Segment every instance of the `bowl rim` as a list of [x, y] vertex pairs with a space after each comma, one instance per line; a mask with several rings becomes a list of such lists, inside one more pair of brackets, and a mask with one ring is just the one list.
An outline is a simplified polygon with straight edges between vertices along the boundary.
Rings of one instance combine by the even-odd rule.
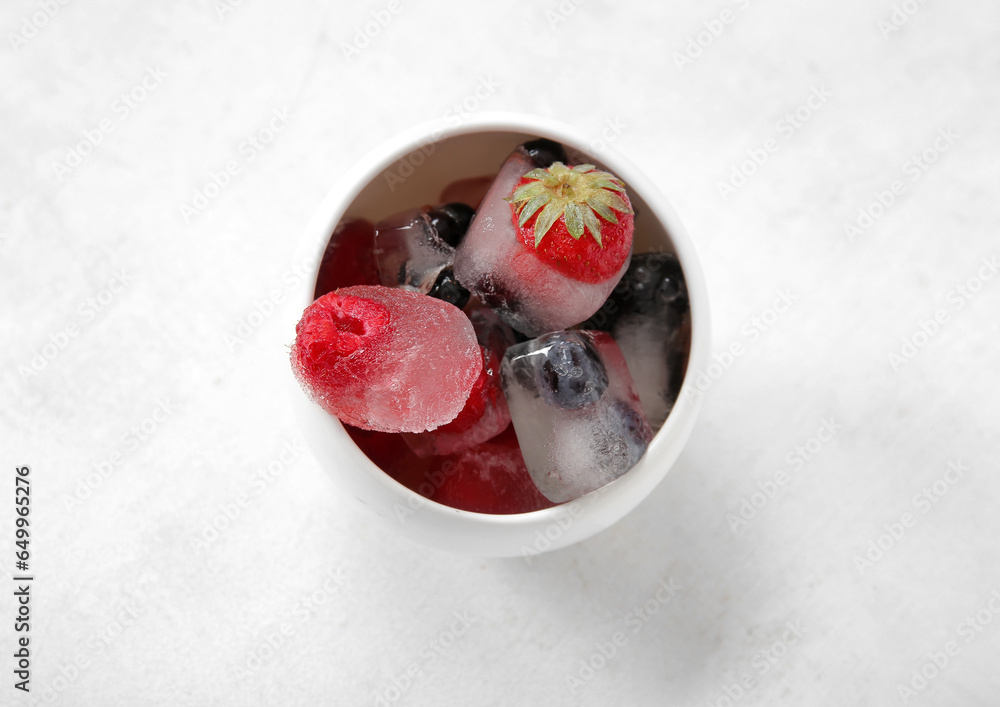
[[[449, 523], [468, 523], [495, 528], [546, 528], [568, 513], [577, 518], [584, 508], [607, 506], [598, 523], [587, 532], [563, 533], [574, 536], [553, 544], [547, 551], [578, 542], [612, 525], [636, 507], [662, 482], [686, 443], [700, 411], [702, 396], [695, 391], [694, 380], [708, 360], [711, 333], [706, 282], [693, 242], [666, 196], [638, 167], [608, 145], [597, 149], [590, 138], [575, 127], [547, 117], [522, 113], [486, 112], [459, 118], [455, 116], [419, 123], [382, 142], [350, 167], [326, 194], [300, 239], [297, 262], [313, 263], [302, 305], [303, 309], [311, 303], [322, 251], [331, 232], [363, 190], [392, 165], [429, 144], [456, 137], [487, 132], [518, 133], [550, 138], [597, 159], [640, 195], [665, 230], [685, 274], [691, 309], [691, 343], [684, 380], [672, 411], [653, 438], [639, 463], [619, 479], [574, 501], [526, 513], [498, 515], [461, 510], [432, 501], [400, 483], [370, 460], [351, 439], [341, 422], [306, 398], [295, 380], [295, 395], [329, 420], [332, 434], [352, 449], [344, 463], [363, 466], [372, 483], [399, 503], [420, 509], [420, 514]], [[319, 463], [326, 467], [326, 459], [317, 455]]]

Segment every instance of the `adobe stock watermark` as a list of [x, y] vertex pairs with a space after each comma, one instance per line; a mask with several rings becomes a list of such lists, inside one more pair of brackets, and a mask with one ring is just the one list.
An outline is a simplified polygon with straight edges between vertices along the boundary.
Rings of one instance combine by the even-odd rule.
[[554, 30], [561, 24], [566, 21], [575, 14], [578, 8], [586, 4], [589, 0], [561, 0], [555, 10], [551, 9], [546, 9], [545, 16], [550, 30]]
[[[449, 107], [442, 117], [445, 123], [455, 126], [460, 125], [481, 107], [502, 85], [490, 75], [484, 77], [480, 77], [476, 86], [465, 98]], [[434, 133], [422, 144], [396, 163], [391, 170], [386, 170], [383, 175], [390, 192], [394, 192], [396, 188], [414, 174], [427, 158], [436, 151], [437, 145], [443, 134], [443, 130]]]
[[17, 371], [23, 381], [27, 381], [41, 374], [54, 361], [71, 346], [75, 339], [109, 307], [113, 301], [125, 291], [134, 278], [124, 267], [115, 271], [105, 286], [79, 303], [75, 310], [77, 319], [69, 322], [62, 328], [49, 334], [48, 341], [32, 350], [30, 358], [17, 365]]
[[[703, 22], [704, 29], [689, 38], [682, 53], [674, 50], [671, 55], [678, 71], [683, 71], [685, 66], [693, 63], [702, 56], [707, 49], [712, 46], [723, 33], [727, 27], [737, 19], [737, 11], [727, 8], [721, 11], [718, 16]], [[751, 0], [731, 0], [731, 4], [735, 5], [739, 11], [745, 10], [751, 5]]]
[[406, 505], [396, 502], [393, 506], [393, 512], [398, 523], [402, 525], [412, 516], [432, 502], [430, 498], [434, 493], [456, 469], [455, 463], [449, 459], [444, 459], [440, 467], [427, 473], [423, 482], [415, 489], [413, 494], [408, 494]]
[[692, 384], [684, 395], [691, 397], [703, 395], [735, 365], [736, 361], [747, 353], [749, 344], [755, 343], [783, 317], [799, 299], [789, 288], [781, 288], [777, 292], [772, 304], [746, 320], [740, 329], [741, 337], [733, 340], [725, 349], [713, 355], [712, 360], [706, 367], [693, 372]]
[[[851, 222], [844, 222], [843, 231], [848, 241], [853, 243], [874, 226], [876, 222], [886, 215], [899, 198], [907, 193], [907, 182], [897, 177], [883, 187], [874, 191], [869, 202], [858, 209], [856, 218]], [[952, 127], [946, 127], [938, 130], [930, 145], [918, 152], [911, 155], [901, 166], [902, 177], [907, 177], [910, 184], [918, 182], [928, 170], [941, 159], [942, 155], [951, 149], [959, 135]]]
[[993, 588], [988, 598], [981, 607], [958, 624], [955, 629], [956, 639], [962, 639], [962, 645], [957, 640], [949, 640], [937, 650], [930, 651], [920, 663], [911, 670], [908, 681], [897, 683], [897, 694], [904, 706], [930, 686], [933, 681], [944, 672], [961, 653], [963, 645], [968, 645], [977, 639], [1000, 613], [1000, 590]]
[[272, 110], [271, 116], [265, 124], [240, 142], [237, 150], [238, 156], [219, 168], [210, 172], [209, 176], [200, 187], [196, 188], [189, 202], [183, 202], [177, 206], [185, 225], [190, 225], [193, 219], [202, 213], [232, 183], [233, 179], [237, 176], [264, 151], [289, 124], [294, 117], [286, 108]]
[[809, 96], [800, 105], [784, 114], [775, 124], [774, 129], [778, 137], [769, 137], [758, 146], [746, 150], [747, 159], [731, 164], [729, 180], [717, 180], [717, 189], [724, 202], [739, 189], [747, 184], [750, 178], [757, 173], [782, 146], [786, 142], [824, 107], [834, 95], [822, 86], [811, 87]]
[[941, 477], [925, 487], [912, 497], [912, 505], [916, 512], [908, 511], [904, 512], [896, 519], [883, 525], [885, 532], [874, 538], [868, 543], [863, 554], [855, 554], [853, 559], [855, 568], [860, 575], [883, 559], [904, 537], [908, 531], [917, 525], [918, 519], [931, 510], [964, 476], [971, 469], [959, 460], [949, 460], [947, 468]]
[[73, 493], [64, 493], [61, 498], [65, 510], [70, 511], [81, 505], [115, 472], [128, 455], [135, 452], [152, 439], [163, 424], [176, 414], [178, 407], [168, 397], [158, 399], [152, 411], [138, 422], [130, 426], [122, 436], [118, 446], [103, 459], [93, 464], [92, 469], [88, 474], [77, 481]]
[[466, 610], [451, 612], [454, 618], [446, 629], [425, 643], [417, 652], [417, 658], [410, 662], [400, 673], [391, 675], [386, 685], [381, 689], [374, 692], [372, 696], [372, 706], [377, 707], [388, 707], [401, 699], [423, 675], [424, 670], [453, 648], [459, 638], [465, 635], [472, 626], [480, 622], [482, 618]]
[[310, 279], [319, 261], [319, 256], [311, 255], [288, 267], [278, 278], [277, 286], [269, 288], [266, 292], [255, 297], [249, 310], [238, 318], [234, 329], [223, 333], [223, 340], [229, 352], [234, 355], [243, 346], [247, 345], [255, 334], [276, 311], [285, 300], [289, 292], [297, 292], [301, 285]]
[[384, 8], [373, 10], [370, 14], [370, 18], [355, 28], [350, 42], [341, 41], [340, 48], [343, 55], [348, 62], [352, 62], [354, 58], [362, 53], [403, 10], [400, 0], [389, 0]]
[[677, 584], [672, 577], [660, 582], [651, 598], [636, 606], [623, 617], [624, 629], [631, 629], [629, 633], [623, 630], [615, 631], [605, 640], [595, 642], [593, 651], [586, 658], [581, 659], [575, 671], [564, 675], [564, 681], [571, 695], [575, 695], [590, 682], [594, 679], [597, 673], [613, 660], [628, 643], [630, 635], [638, 634], [659, 612], [662, 608], [671, 602], [683, 587]]
[[898, 31], [926, 4], [927, 0], [903, 0], [902, 2], [893, 5], [892, 12], [887, 19], [880, 19], [877, 23], [877, 27], [882, 37], [887, 38], [892, 34]]
[[581, 516], [586, 508], [597, 502], [609, 490], [607, 485], [570, 502], [556, 507], [555, 518], [543, 529], [536, 530], [530, 546], [526, 544], [521, 546], [520, 553], [529, 567], [535, 558], [552, 549], [577, 521]]
[[82, 131], [83, 139], [68, 149], [63, 159], [52, 163], [52, 171], [57, 183], [62, 183], [65, 177], [77, 169], [112, 132], [129, 118], [133, 113], [162, 83], [168, 75], [159, 65], [147, 68], [146, 72], [133, 87], [119, 95], [110, 108], [110, 116], [100, 119], [95, 127]]
[[22, 18], [16, 32], [9, 32], [7, 38], [12, 51], [17, 52], [23, 46], [36, 37], [58, 15], [62, 8], [68, 4], [69, 0], [42, 0], [38, 1], [39, 10]]
[[800, 619], [792, 619], [783, 624], [781, 637], [774, 641], [764, 649], [755, 653], [750, 662], [756, 673], [742, 673], [735, 682], [724, 682], [716, 689], [723, 694], [716, 695], [701, 703], [705, 707], [733, 707], [750, 694], [758, 686], [758, 680], [784, 661], [791, 652], [793, 647], [798, 645], [808, 631]]
[[236, 678], [242, 681], [251, 677], [260, 670], [277, 655], [280, 650], [295, 636], [299, 626], [315, 614], [333, 598], [344, 586], [343, 573], [339, 567], [333, 567], [325, 573], [319, 586], [297, 600], [290, 612], [290, 616], [284, 619], [276, 629], [270, 631], [252, 647], [243, 661], [235, 666], [233, 671]]
[[69, 689], [91, 665], [94, 658], [110, 648], [116, 640], [134, 626], [146, 610], [140, 597], [133, 597], [121, 602], [114, 611], [113, 617], [102, 627], [88, 636], [84, 642], [90, 652], [77, 654], [73, 659], [59, 666], [57, 670], [53, 670], [54, 677], [32, 690], [27, 702], [29, 706], [42, 705], [50, 705]]
[[625, 126], [620, 116], [617, 115], [612, 118], [607, 118], [604, 122], [598, 136], [590, 140], [590, 150], [594, 153], [599, 154], [605, 151], [609, 145], [616, 141], [623, 133]]
[[294, 437], [284, 441], [280, 450], [266, 463], [261, 465], [247, 478], [251, 491], [246, 493], [241, 493], [229, 501], [218, 505], [218, 513], [204, 523], [198, 533], [190, 538], [190, 544], [195, 551], [207, 550], [240, 516], [250, 505], [252, 500], [257, 498], [276, 480], [282, 477], [287, 470], [293, 466], [305, 451], [301, 438]]
[[984, 288], [1000, 271], [1000, 260], [996, 254], [982, 259], [981, 264], [976, 273], [950, 289], [945, 296], [945, 300], [951, 307], [951, 312], [945, 308], [937, 308], [931, 313], [919, 319], [917, 327], [911, 334], [902, 336], [900, 350], [887, 352], [887, 360], [893, 371], [897, 371], [903, 366], [911, 362], [943, 329], [950, 320], [952, 313], [961, 309], [978, 295]]
[[790, 481], [789, 472], [800, 472], [805, 466], [830, 444], [844, 427], [832, 417], [821, 419], [821, 423], [816, 432], [802, 443], [795, 446], [787, 452], [784, 458], [788, 471], [781, 469], [776, 470], [770, 479], [755, 482], [758, 490], [747, 496], [742, 496], [736, 513], [730, 512], [725, 515], [731, 531], [734, 535], [747, 526], [756, 516]]

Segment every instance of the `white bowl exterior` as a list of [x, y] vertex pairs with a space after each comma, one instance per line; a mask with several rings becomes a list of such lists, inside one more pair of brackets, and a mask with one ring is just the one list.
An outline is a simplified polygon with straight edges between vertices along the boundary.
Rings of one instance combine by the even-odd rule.
[[[692, 329], [687, 373], [674, 408], [638, 464], [620, 479], [576, 501], [536, 512], [513, 515], [490, 515], [463, 511], [432, 502], [392, 479], [357, 448], [339, 421], [308, 400], [293, 377], [295, 409], [304, 435], [317, 458], [339, 487], [412, 540], [451, 551], [485, 557], [530, 557], [576, 543], [604, 530], [629, 513], [660, 483], [679, 455], [694, 426], [702, 398], [694, 386], [695, 375], [706, 366], [710, 348], [710, 327], [706, 284], [693, 244], [668, 201], [635, 166], [608, 148], [597, 152], [589, 147], [586, 137], [571, 127], [544, 117], [503, 113], [474, 115], [458, 124], [444, 120], [417, 126], [382, 144], [349, 170], [327, 197], [306, 230], [297, 262], [317, 262], [307, 288], [301, 295], [302, 310], [311, 303], [320, 255], [340, 218], [347, 213], [376, 219], [394, 211], [394, 204], [378, 202], [385, 209], [373, 214], [358, 196], [378, 190], [377, 182], [391, 166], [425, 145], [426, 159], [414, 168], [421, 170], [419, 182], [407, 178], [389, 200], [403, 200], [402, 208], [435, 201], [437, 193], [452, 179], [480, 175], [500, 164], [502, 157], [484, 168], [477, 150], [468, 156], [475, 171], [463, 173], [444, 169], [429, 146], [451, 138], [477, 135], [493, 149], [520, 136], [549, 138], [587, 154], [623, 180], [641, 203], [640, 218], [658, 220], [670, 238], [657, 244], [676, 253], [685, 275], [690, 300]], [[435, 198], [414, 199], [406, 191], [432, 190]]]

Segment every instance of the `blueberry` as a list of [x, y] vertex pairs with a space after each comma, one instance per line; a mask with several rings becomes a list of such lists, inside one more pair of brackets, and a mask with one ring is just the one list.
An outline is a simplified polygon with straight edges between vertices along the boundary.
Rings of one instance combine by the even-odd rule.
[[539, 168], [547, 168], [556, 161], [566, 164], [568, 160], [567, 154], [564, 147], [559, 143], [549, 139], [541, 138], [524, 143], [521, 147], [525, 152]]
[[429, 210], [428, 216], [439, 238], [453, 248], [458, 246], [467, 231], [475, 212], [471, 207], [463, 203], [454, 202]]
[[538, 339], [540, 346], [538, 353], [544, 355], [540, 368], [539, 384], [542, 394], [548, 402], [564, 409], [576, 410], [596, 403], [607, 389], [609, 380], [607, 371], [589, 338], [576, 332], [566, 332], [561, 334], [547, 335]]
[[444, 268], [439, 274], [428, 294], [428, 295], [452, 304], [459, 308], [463, 308], [471, 297], [470, 292], [457, 281], [451, 268]]
[[646, 253], [633, 256], [625, 274], [599, 310], [580, 326], [581, 329], [612, 332], [616, 323], [621, 316], [634, 312], [638, 314], [660, 316], [665, 308], [672, 309], [675, 314], [682, 315], [689, 310], [688, 296], [681, 266], [673, 254]]
[[634, 257], [623, 280], [631, 287], [632, 302], [631, 309], [642, 314], [652, 313], [667, 305], [679, 313], [686, 312], [689, 306], [686, 287], [679, 262], [674, 255], [650, 253]]

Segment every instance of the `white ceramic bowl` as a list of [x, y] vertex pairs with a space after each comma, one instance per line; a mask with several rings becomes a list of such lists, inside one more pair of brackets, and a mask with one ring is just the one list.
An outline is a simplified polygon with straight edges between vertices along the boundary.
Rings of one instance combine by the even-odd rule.
[[[694, 425], [701, 399], [692, 386], [696, 371], [703, 370], [708, 355], [710, 330], [705, 283], [694, 247], [669, 203], [651, 182], [629, 162], [609, 149], [593, 150], [591, 140], [572, 127], [543, 117], [514, 114], [480, 114], [461, 121], [440, 121], [414, 127], [383, 144], [355, 165], [329, 194], [307, 229], [297, 263], [318, 260], [336, 224], [346, 215], [376, 220], [410, 207], [436, 202], [443, 187], [456, 179], [493, 173], [517, 144], [541, 136], [563, 143], [572, 157], [575, 151], [623, 180], [637, 209], [635, 253], [656, 250], [676, 253], [685, 275], [690, 298], [692, 333], [687, 373], [676, 405], [639, 463], [618, 480], [573, 502], [535, 512], [513, 515], [491, 515], [462, 511], [427, 500], [394, 480], [369, 460], [348, 435], [339, 421], [308, 400], [289, 371], [299, 421], [305, 438], [342, 493], [352, 496], [406, 537], [442, 549], [484, 557], [523, 556], [530, 561], [535, 555], [577, 543], [611, 526], [636, 507], [658, 485], [677, 458]], [[302, 287], [297, 315], [311, 303], [315, 276]]]

